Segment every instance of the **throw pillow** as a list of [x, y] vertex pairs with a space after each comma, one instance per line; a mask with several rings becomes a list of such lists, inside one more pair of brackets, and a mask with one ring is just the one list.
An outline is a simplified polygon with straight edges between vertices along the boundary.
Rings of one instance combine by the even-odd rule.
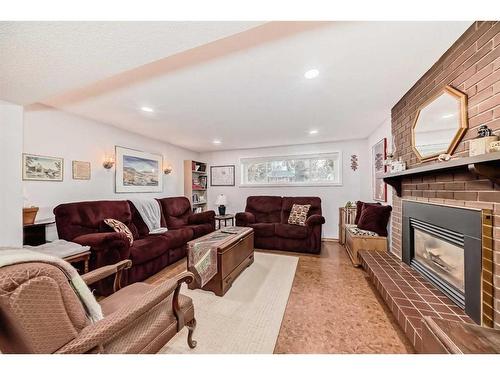
[[363, 205], [361, 215], [357, 227], [362, 230], [366, 230], [371, 231], [376, 233], [380, 236], [387, 237], [387, 227], [392, 209], [390, 205], [385, 206], [381, 205], [367, 205]]
[[118, 220], [114, 219], [104, 219], [104, 223], [111, 227], [115, 232], [120, 233], [124, 233], [127, 237], [130, 243], [130, 245], [132, 245], [134, 239], [131, 231], [125, 224]]
[[307, 225], [305, 224], [307, 217], [308, 212], [311, 206], [310, 204], [305, 205], [293, 204], [287, 223], [297, 225], [303, 226]]
[[358, 224], [360, 216], [361, 216], [362, 209], [364, 204], [369, 205], [382, 205], [379, 203], [368, 203], [361, 201], [356, 201], [356, 214], [354, 224]]

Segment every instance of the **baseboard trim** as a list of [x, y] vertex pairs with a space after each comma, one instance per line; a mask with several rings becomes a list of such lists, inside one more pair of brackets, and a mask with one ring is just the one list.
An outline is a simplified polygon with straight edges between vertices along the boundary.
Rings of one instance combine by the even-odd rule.
[[324, 237], [320, 240], [323, 242], [339, 242], [339, 239], [337, 238], [330, 238]]

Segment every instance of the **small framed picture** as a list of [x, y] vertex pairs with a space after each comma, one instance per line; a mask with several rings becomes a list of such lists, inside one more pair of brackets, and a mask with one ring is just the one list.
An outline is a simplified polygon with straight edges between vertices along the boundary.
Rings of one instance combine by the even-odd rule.
[[223, 166], [210, 166], [210, 182], [211, 186], [235, 186], [235, 165], [227, 165]]
[[64, 159], [57, 157], [44, 156], [28, 154], [23, 154], [23, 180], [40, 181], [63, 181]]
[[72, 175], [73, 179], [78, 180], [90, 180], [91, 176], [91, 164], [90, 162], [80, 161], [73, 161], [72, 164]]

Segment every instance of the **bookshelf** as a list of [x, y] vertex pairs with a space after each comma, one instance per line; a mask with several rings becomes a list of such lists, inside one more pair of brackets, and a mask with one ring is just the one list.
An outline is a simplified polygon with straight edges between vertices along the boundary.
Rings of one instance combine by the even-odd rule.
[[207, 195], [208, 177], [208, 172], [207, 164], [202, 162], [191, 160], [184, 160], [184, 194], [190, 201], [194, 213], [207, 211], [207, 205], [208, 199]]

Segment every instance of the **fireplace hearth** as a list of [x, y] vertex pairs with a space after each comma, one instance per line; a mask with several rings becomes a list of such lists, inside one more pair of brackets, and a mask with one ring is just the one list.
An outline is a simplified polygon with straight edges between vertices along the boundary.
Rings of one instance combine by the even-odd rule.
[[491, 273], [483, 269], [484, 264], [491, 261], [488, 257], [491, 253], [483, 250], [482, 241], [486, 227], [483, 222], [492, 216], [490, 210], [478, 210], [409, 201], [404, 200], [403, 204], [402, 239], [402, 257], [404, 262], [409, 265], [445, 294], [470, 317], [478, 324], [491, 325], [492, 319], [492, 296], [484, 286], [486, 282], [490, 282]]

